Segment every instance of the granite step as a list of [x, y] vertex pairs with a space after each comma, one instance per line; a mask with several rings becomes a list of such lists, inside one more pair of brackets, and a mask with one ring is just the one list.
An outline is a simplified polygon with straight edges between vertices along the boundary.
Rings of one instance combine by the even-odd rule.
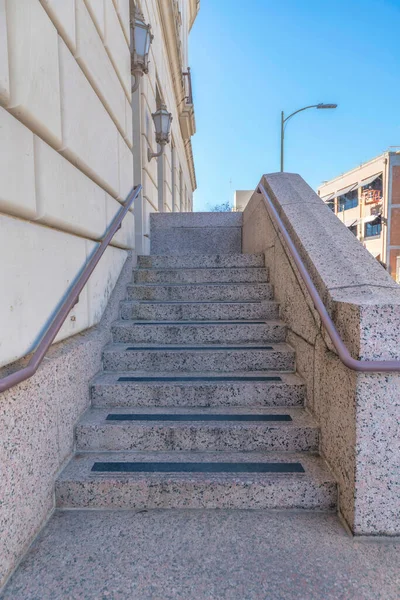
[[159, 283], [163, 284], [178, 283], [241, 283], [268, 282], [268, 272], [266, 268], [251, 267], [243, 268], [217, 268], [213, 268], [159, 269], [138, 269], [133, 272], [133, 279], [134, 283]]
[[232, 373], [196, 372], [169, 373], [161, 372], [155, 374], [147, 372], [114, 372], [102, 373], [95, 378], [91, 386], [91, 398], [93, 407], [187, 407], [262, 406], [302, 406], [305, 398], [305, 384], [297, 375], [270, 371], [254, 372], [244, 372], [236, 371]]
[[221, 320], [244, 320], [267, 319], [279, 319], [279, 304], [273, 301], [241, 302], [178, 302], [169, 302], [155, 301], [151, 302], [141, 301], [125, 301], [121, 303], [121, 319], [128, 319], [154, 320], [158, 321], [165, 320], [169, 321], [190, 320], [195, 320], [199, 321], [204, 320], [212, 321]]
[[113, 409], [90, 409], [81, 419], [76, 428], [76, 447], [78, 452], [91, 451], [126, 451], [130, 450], [151, 451], [192, 451], [196, 452], [209, 451], [280, 451], [299, 452], [318, 451], [319, 432], [314, 420], [302, 409], [247, 407], [233, 407], [205, 408], [193, 407], [171, 408], [143, 408], [129, 409], [120, 407]]
[[153, 300], [174, 301], [178, 300], [189, 301], [208, 301], [212, 300], [235, 301], [250, 301], [271, 300], [273, 296], [272, 286], [268, 283], [222, 283], [206, 284], [171, 284], [167, 285], [155, 284], [142, 284], [128, 285], [127, 290], [128, 300]]
[[121, 320], [112, 325], [113, 342], [130, 343], [130, 342], [141, 343], [184, 344], [211, 344], [265, 342], [283, 342], [286, 338], [286, 325], [280, 321], [241, 321], [219, 321], [199, 323], [195, 322], [164, 322], [154, 321], [150, 322]]
[[[297, 509], [335, 511], [337, 504], [337, 488], [334, 478], [321, 458], [306, 453], [246, 452], [152, 452], [136, 452], [77, 453], [56, 480], [56, 504], [58, 508], [102, 509], [124, 509], [147, 510], [159, 508], [256, 509]], [[304, 472], [284, 473], [236, 472], [231, 469], [248, 469], [254, 472], [256, 464], [267, 468], [271, 463], [292, 470], [299, 462]], [[96, 463], [100, 463], [96, 468], [105, 469], [109, 463], [126, 463], [113, 468], [123, 468], [125, 472], [101, 472], [91, 470]], [[191, 472], [188, 463], [207, 469], [217, 469], [215, 463], [222, 464], [223, 472]], [[131, 463], [140, 463], [140, 468], [148, 468], [142, 463], [149, 463], [149, 470], [142, 472], [126, 472]], [[174, 468], [174, 472], [152, 472], [151, 468], [160, 470], [159, 463], [173, 463], [163, 469]], [[181, 466], [186, 472], [175, 472]]]
[[236, 370], [244, 371], [276, 370], [290, 372], [295, 370], [295, 355], [293, 349], [285, 343], [253, 345], [249, 344], [233, 345], [186, 345], [188, 346], [145, 344], [111, 344], [104, 349], [103, 356], [103, 368], [108, 371], [135, 370], [149, 371], [156, 373], [160, 371], [208, 371], [231, 372]]
[[202, 255], [188, 254], [190, 255], [168, 256], [164, 255], [138, 256], [137, 267], [146, 269], [153, 268], [159, 269], [168, 268], [235, 268], [258, 267], [264, 267], [264, 254], [229, 254], [211, 255], [213, 254]]

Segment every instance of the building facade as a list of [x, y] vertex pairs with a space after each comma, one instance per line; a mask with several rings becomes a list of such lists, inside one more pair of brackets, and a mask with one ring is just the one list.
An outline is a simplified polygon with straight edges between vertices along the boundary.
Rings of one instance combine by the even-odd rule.
[[245, 208], [250, 200], [251, 197], [254, 192], [253, 191], [245, 190], [236, 190], [234, 194], [233, 205], [232, 210], [235, 211], [243, 212]]
[[[149, 250], [149, 216], [153, 211], [166, 212], [191, 212], [193, 208], [193, 193], [196, 188], [196, 181], [191, 142], [191, 137], [195, 132], [195, 121], [190, 69], [188, 59], [188, 36], [199, 9], [199, 0], [142, 0], [137, 4], [142, 11], [146, 22], [150, 24], [154, 37], [150, 51], [149, 73], [141, 79], [140, 86], [132, 99], [133, 115], [133, 145], [135, 169], [135, 183], [142, 183], [143, 191], [141, 201], [136, 203], [135, 211], [136, 229], [136, 249], [139, 254], [147, 254]], [[147, 160], [147, 148], [157, 151], [152, 116], [163, 102], [172, 114], [171, 143], [167, 145], [164, 153], [159, 159]], [[135, 5], [131, 0], [131, 14], [134, 14]]]
[[[130, 249], [143, 255], [149, 252], [149, 215], [155, 211], [191, 211], [196, 180], [190, 139], [195, 130], [194, 112], [188, 61], [188, 35], [200, 7], [197, 0], [137, 0], [137, 4], [129, 0], [0, 0], [0, 254], [8, 259], [0, 262], [0, 367], [13, 362], [32, 350], [57, 306], [92, 253], [133, 186], [141, 183], [144, 191], [114, 238], [56, 339], [61, 340], [87, 329], [99, 322]], [[140, 9], [154, 36], [150, 51], [149, 72], [141, 77], [138, 89], [132, 94], [131, 56], [136, 7]], [[162, 102], [172, 114], [171, 140], [161, 157], [148, 160], [147, 149], [157, 152], [152, 115]]]
[[338, 217], [354, 234], [371, 254], [385, 266], [393, 278], [399, 283], [400, 279], [400, 151], [387, 151], [381, 155], [338, 177], [323, 183], [318, 190], [318, 194], [330, 207]]

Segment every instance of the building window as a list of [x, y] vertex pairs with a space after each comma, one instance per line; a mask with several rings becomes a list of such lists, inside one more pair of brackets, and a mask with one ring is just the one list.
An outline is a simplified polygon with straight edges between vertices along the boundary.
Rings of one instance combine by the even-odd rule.
[[364, 237], [367, 238], [367, 237], [380, 236], [382, 227], [381, 221], [376, 223], [372, 222], [373, 223], [367, 223], [365, 224], [365, 228]]
[[338, 212], [339, 212], [353, 208], [357, 207], [358, 205], [358, 191], [357, 189], [355, 190], [350, 192], [345, 195], [341, 196], [338, 197]]

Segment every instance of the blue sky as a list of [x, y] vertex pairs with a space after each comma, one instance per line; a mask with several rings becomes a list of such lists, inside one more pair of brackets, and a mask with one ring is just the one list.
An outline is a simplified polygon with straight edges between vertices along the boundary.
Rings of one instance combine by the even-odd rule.
[[368, 160], [393, 145], [400, 145], [400, 0], [335, 0], [331, 3], [312, 0], [201, 0], [200, 13], [191, 33], [190, 46], [190, 60], [193, 78], [197, 132], [192, 138], [198, 186], [195, 196], [195, 210], [208, 210], [210, 206], [231, 200], [235, 189], [254, 189], [263, 173], [279, 171], [280, 112], [290, 113], [306, 105], [322, 102], [340, 104], [336, 110], [308, 110], [295, 117], [287, 127], [285, 149], [286, 159], [285, 170], [300, 173], [312, 187]]

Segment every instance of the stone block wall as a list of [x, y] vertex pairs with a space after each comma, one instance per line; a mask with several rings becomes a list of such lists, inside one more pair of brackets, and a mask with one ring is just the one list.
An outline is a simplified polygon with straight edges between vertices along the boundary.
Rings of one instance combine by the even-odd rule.
[[[296, 349], [297, 370], [307, 384], [307, 406], [321, 426], [321, 452], [335, 474], [339, 487], [339, 506], [342, 516], [356, 535], [400, 535], [400, 469], [400, 373], [359, 373], [349, 370], [340, 360], [322, 324], [307, 290], [282, 237], [270, 216], [262, 195], [255, 192], [243, 214], [243, 252], [264, 252], [275, 296], [281, 307], [281, 316], [288, 326], [288, 342]], [[262, 182], [291, 237], [338, 331], [353, 357], [365, 360], [391, 360], [400, 358], [400, 288], [385, 270], [298, 175], [277, 173], [264, 176]]]
[[[0, 367], [18, 359], [33, 348], [48, 319], [87, 260], [133, 186], [133, 154], [129, 28], [129, 0], [0, 0], [0, 253], [8, 259], [0, 261], [1, 294], [0, 299]], [[98, 322], [126, 258], [126, 250], [134, 247], [134, 217], [132, 212], [126, 216], [122, 229], [114, 238], [104, 258], [57, 337], [57, 342]]]

